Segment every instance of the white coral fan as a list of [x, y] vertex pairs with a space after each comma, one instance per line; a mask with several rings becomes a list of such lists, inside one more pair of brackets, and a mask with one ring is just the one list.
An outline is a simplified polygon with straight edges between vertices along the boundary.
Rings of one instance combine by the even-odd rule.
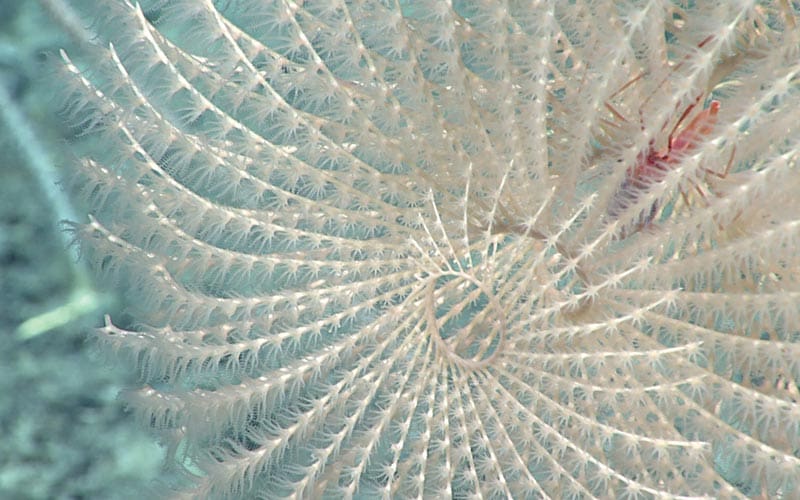
[[794, 7], [787, 1], [547, 1], [403, 1], [183, 0], [139, 5], [107, 0], [97, 14], [100, 43], [76, 63], [64, 55], [69, 109], [91, 138], [72, 183], [92, 205], [91, 222], [76, 227], [90, 262], [126, 290], [131, 322], [107, 323], [98, 336], [112, 349], [130, 353], [141, 368], [145, 387], [128, 395], [133, 407], [181, 453], [171, 457], [195, 476], [185, 493], [193, 497], [337, 497], [648, 498], [658, 496], [785, 496], [800, 488], [800, 279], [800, 129], [800, 46]]

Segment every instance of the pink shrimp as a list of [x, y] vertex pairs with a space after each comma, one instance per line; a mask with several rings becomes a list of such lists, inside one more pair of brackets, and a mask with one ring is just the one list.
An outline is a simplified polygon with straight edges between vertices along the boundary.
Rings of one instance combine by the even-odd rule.
[[[713, 132], [721, 105], [719, 101], [713, 99], [707, 108], [703, 109], [696, 117], [675, 136], [676, 131], [700, 101], [701, 95], [694, 102], [687, 106], [670, 133], [666, 151], [656, 151], [655, 140], [651, 140], [646, 151], [642, 152], [637, 159], [636, 164], [628, 168], [624, 179], [614, 194], [607, 210], [608, 216], [615, 219], [627, 208], [636, 202], [643, 193], [647, 191], [652, 184], [662, 181], [671, 169], [675, 168], [683, 158], [692, 153], [698, 146], [702, 140]], [[616, 237], [622, 239], [649, 226], [659, 211], [661, 205], [656, 200], [647, 212], [642, 213], [632, 231], [626, 233], [624, 228]], [[724, 171], [720, 173], [707, 169], [703, 169], [706, 173], [722, 178], [726, 177], [730, 169], [735, 151], [735, 147]], [[613, 95], [618, 94], [643, 77], [644, 73], [631, 80]], [[625, 120], [609, 103], [605, 105], [618, 118]], [[698, 48], [705, 46], [714, 36], [709, 36], [698, 44]], [[693, 185], [703, 200], [707, 201], [705, 195], [698, 185]], [[685, 190], [681, 189], [681, 194], [688, 205], [688, 200]]]
[[[636, 164], [627, 170], [625, 178], [613, 196], [607, 212], [610, 217], [617, 218], [620, 213], [635, 202], [654, 183], [662, 181], [670, 170], [676, 166], [684, 157], [696, 149], [703, 138], [711, 134], [717, 122], [717, 117], [720, 107], [720, 101], [713, 100], [708, 107], [704, 109], [685, 127], [674, 137], [675, 132], [699, 101], [699, 96], [697, 101], [687, 107], [670, 134], [666, 151], [655, 151], [654, 140], [651, 140], [647, 150], [639, 155]], [[622, 239], [649, 226], [660, 209], [660, 204], [656, 200], [647, 212], [641, 214], [633, 230], [629, 232], [623, 230], [617, 237]], [[724, 179], [727, 175], [733, 159], [733, 152], [725, 171], [720, 173], [704, 169], [708, 173]], [[706, 196], [696, 184], [695, 188], [704, 200]], [[681, 190], [684, 201], [688, 204], [686, 192]]]

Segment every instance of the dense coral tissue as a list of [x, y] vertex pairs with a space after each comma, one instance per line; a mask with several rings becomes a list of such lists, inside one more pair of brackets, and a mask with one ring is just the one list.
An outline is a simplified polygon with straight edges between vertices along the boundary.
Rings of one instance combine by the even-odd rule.
[[109, 350], [138, 365], [143, 384], [126, 396], [136, 413], [173, 452], [168, 460], [188, 473], [186, 484], [172, 486], [191, 498], [581, 498], [730, 497], [791, 498], [800, 488], [800, 120], [800, 36], [797, 1], [319, 0], [162, 0], [85, 2], [97, 33], [83, 53], [63, 53], [66, 113], [83, 134], [69, 184], [92, 212], [74, 226], [85, 257], [100, 277], [124, 291], [127, 314], [108, 318], [96, 337]]

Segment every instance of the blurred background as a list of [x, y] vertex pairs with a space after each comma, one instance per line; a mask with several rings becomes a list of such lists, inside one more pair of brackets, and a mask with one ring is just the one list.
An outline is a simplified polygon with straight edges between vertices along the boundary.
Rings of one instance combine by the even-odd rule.
[[[85, 217], [78, 207], [72, 207], [56, 183], [72, 159], [67, 152], [68, 142], [76, 140], [74, 131], [60, 123], [59, 100], [53, 95], [52, 64], [57, 64], [59, 48], [74, 49], [78, 31], [70, 29], [69, 22], [53, 23], [56, 10], [64, 6], [61, 0], [0, 0], [0, 499], [123, 499], [139, 497], [159, 474], [162, 454], [159, 447], [125, 411], [116, 394], [134, 379], [136, 374], [112, 369], [108, 360], [93, 352], [87, 333], [102, 322], [102, 313], [115, 310], [111, 295], [96, 290], [77, 258], [77, 249], [68, 247], [70, 239], [61, 220]], [[88, 22], [76, 20], [81, 28]]]

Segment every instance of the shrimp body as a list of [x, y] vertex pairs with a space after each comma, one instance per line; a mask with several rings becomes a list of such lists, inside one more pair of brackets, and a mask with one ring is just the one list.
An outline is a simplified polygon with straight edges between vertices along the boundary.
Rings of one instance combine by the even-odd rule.
[[[608, 216], [615, 219], [626, 209], [637, 202], [640, 196], [648, 191], [651, 185], [662, 181], [671, 170], [688, 154], [695, 150], [703, 138], [711, 134], [716, 124], [720, 105], [719, 101], [712, 100], [708, 108], [704, 109], [685, 127], [674, 137], [675, 130], [694, 108], [695, 104], [688, 106], [672, 131], [665, 151], [656, 151], [653, 139], [646, 150], [640, 154], [635, 164], [626, 170], [625, 178], [615, 192], [607, 210]], [[650, 209], [640, 214], [635, 226], [629, 233], [624, 230], [616, 237], [622, 239], [649, 226], [658, 213], [661, 204], [657, 201], [651, 205]], [[686, 197], [685, 193], [681, 191], [682, 196]]]

